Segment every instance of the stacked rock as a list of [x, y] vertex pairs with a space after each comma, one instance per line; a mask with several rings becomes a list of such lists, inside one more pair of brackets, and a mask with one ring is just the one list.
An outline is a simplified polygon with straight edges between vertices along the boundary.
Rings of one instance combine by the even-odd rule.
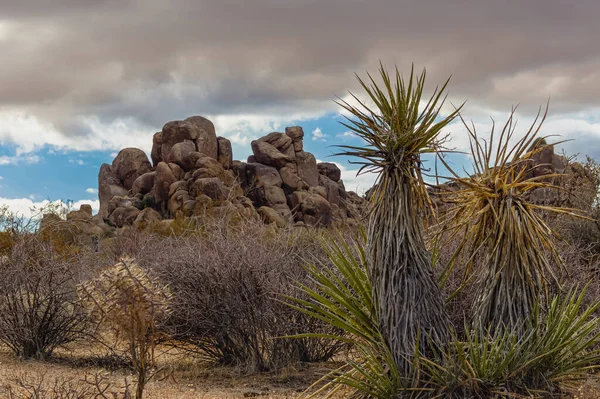
[[281, 227], [294, 223], [298, 225], [327, 226], [334, 224], [355, 224], [360, 216], [364, 200], [355, 194], [346, 192], [341, 177], [341, 170], [333, 163], [317, 163], [315, 157], [303, 149], [303, 131], [301, 127], [287, 127], [285, 133], [273, 132], [251, 143], [253, 154], [245, 163], [233, 160], [231, 142], [223, 137], [217, 137], [213, 123], [206, 118], [195, 116], [181, 121], [169, 122], [154, 136], [150, 162], [144, 152], [135, 148], [122, 149], [111, 164], [102, 164], [98, 178], [100, 205], [100, 217], [116, 227], [131, 225], [143, 226], [156, 221], [173, 218], [179, 215], [190, 217], [202, 217], [209, 211], [219, 214], [234, 214], [245, 219], [259, 216], [267, 223], [274, 223]]

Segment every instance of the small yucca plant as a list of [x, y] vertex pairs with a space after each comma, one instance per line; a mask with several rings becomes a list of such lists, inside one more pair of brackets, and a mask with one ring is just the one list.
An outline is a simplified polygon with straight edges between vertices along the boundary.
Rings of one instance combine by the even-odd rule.
[[379, 329], [375, 313], [370, 280], [367, 272], [363, 238], [350, 245], [342, 240], [339, 244], [333, 240], [324, 242], [324, 247], [331, 264], [322, 263], [308, 265], [307, 270], [313, 282], [310, 286], [300, 284], [300, 289], [306, 298], [287, 297], [290, 306], [308, 315], [331, 325], [339, 333], [323, 334], [301, 334], [293, 338], [308, 338], [331, 339], [347, 343], [351, 350], [350, 355], [343, 366], [326, 375], [307, 390], [308, 398], [319, 397], [324, 391], [327, 399], [343, 392], [352, 397], [387, 399], [396, 398], [402, 387], [410, 383], [402, 378], [391, 353]]
[[170, 311], [171, 295], [167, 286], [163, 284], [156, 278], [151, 276], [129, 258], [123, 258], [119, 263], [103, 271], [98, 278], [80, 285], [80, 294], [83, 302], [100, 325], [105, 325], [114, 332], [115, 337], [124, 339], [130, 359], [138, 374], [136, 394], [136, 399], [141, 399], [145, 386], [149, 380], [149, 371], [155, 364], [154, 350], [159, 337], [158, 328], [159, 323], [167, 317]]
[[426, 74], [424, 70], [418, 78], [411, 69], [410, 78], [406, 82], [397, 69], [393, 77], [381, 66], [380, 73], [383, 84], [379, 85], [369, 74], [369, 82], [358, 79], [374, 107], [370, 107], [352, 94], [360, 106], [356, 107], [344, 101], [339, 103], [350, 115], [344, 125], [367, 143], [364, 147], [340, 146], [342, 155], [361, 158], [359, 173], [370, 172], [379, 174], [371, 197], [366, 256], [379, 328], [400, 370], [405, 376], [411, 373], [411, 359], [417, 347], [424, 348], [441, 346], [446, 338], [448, 325], [443, 298], [433, 273], [430, 254], [426, 249], [423, 234], [423, 221], [433, 209], [423, 177], [422, 154], [437, 153], [440, 147], [442, 130], [458, 115], [458, 109], [445, 117], [440, 117], [440, 111], [445, 99], [444, 94], [448, 81], [426, 102], [422, 101]]
[[[474, 173], [466, 177], [459, 176], [444, 162], [453, 175], [452, 180], [459, 189], [442, 193], [449, 205], [441, 225], [440, 233], [463, 238], [445, 272], [445, 278], [449, 275], [460, 252], [466, 250], [467, 273], [476, 273], [477, 294], [474, 307], [474, 322], [481, 330], [502, 325], [511, 329], [521, 326], [530, 316], [537, 301], [547, 297], [548, 280], [558, 283], [558, 272], [552, 264], [563, 265], [554, 242], [557, 236], [544, 219], [543, 213], [551, 212], [563, 214], [578, 215], [575, 210], [542, 205], [531, 202], [531, 192], [540, 189], [561, 189], [552, 184], [553, 174], [534, 177], [534, 170], [545, 165], [534, 165], [533, 156], [549, 147], [537, 136], [547, 113], [547, 107], [545, 113], [540, 112], [526, 133], [512, 145], [515, 130], [514, 109], [497, 138], [493, 127], [489, 141], [479, 139], [474, 127], [462, 120], [470, 138], [471, 155], [473, 159]], [[473, 270], [476, 265], [480, 266], [478, 270]]]
[[564, 294], [557, 296], [551, 301], [547, 312], [542, 312], [537, 303], [529, 318], [523, 322], [522, 335], [505, 328], [492, 331], [471, 330], [467, 332], [465, 341], [456, 340], [444, 350], [443, 361], [434, 362], [428, 359], [422, 359], [422, 381], [433, 397], [468, 398], [506, 397], [511, 398], [538, 398], [547, 397], [561, 389], [575, 387], [583, 380], [589, 378], [589, 373], [600, 366], [599, 334], [600, 320], [594, 314], [600, 305], [598, 301], [586, 307], [582, 303], [586, 292], [573, 289]]

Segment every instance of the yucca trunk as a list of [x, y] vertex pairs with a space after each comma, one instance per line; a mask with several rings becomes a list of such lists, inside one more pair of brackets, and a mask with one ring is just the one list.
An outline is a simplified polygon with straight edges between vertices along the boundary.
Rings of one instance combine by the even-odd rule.
[[443, 296], [434, 277], [430, 255], [426, 248], [422, 234], [423, 226], [422, 219], [424, 215], [420, 214], [417, 206], [418, 200], [414, 188], [400, 172], [392, 169], [383, 171], [379, 181], [379, 187], [369, 223], [367, 246], [368, 269], [373, 287], [373, 296], [379, 321], [381, 332], [387, 343], [401, 372], [406, 376], [410, 373], [412, 360], [415, 354], [418, 342], [420, 351], [426, 351], [432, 347], [439, 348], [447, 335], [448, 323], [444, 310]]
[[[483, 268], [477, 284], [476, 298], [473, 310], [475, 325], [484, 332], [489, 327], [504, 326], [516, 332], [522, 328], [525, 320], [529, 320], [536, 304], [543, 306], [545, 301], [546, 281], [540, 271], [543, 267], [538, 254], [533, 255], [531, 249], [523, 247], [521, 234], [530, 234], [527, 230], [530, 224], [527, 219], [523, 220], [518, 209], [506, 209], [502, 216], [508, 226], [504, 227], [498, 225], [494, 226], [497, 230], [488, 232], [489, 236], [494, 238], [497, 242], [489, 241], [483, 263], [489, 267]], [[523, 233], [519, 234], [512, 230], [516, 226], [522, 226]]]

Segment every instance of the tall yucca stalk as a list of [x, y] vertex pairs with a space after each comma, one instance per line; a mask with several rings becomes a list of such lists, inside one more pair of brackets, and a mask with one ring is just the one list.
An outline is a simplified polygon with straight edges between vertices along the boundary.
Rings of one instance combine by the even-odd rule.
[[[478, 263], [481, 267], [476, 273], [476, 298], [474, 306], [474, 323], [483, 330], [503, 325], [511, 329], [520, 328], [529, 317], [537, 301], [543, 301], [547, 294], [548, 280], [557, 281], [557, 272], [552, 264], [563, 265], [554, 242], [557, 235], [548, 225], [541, 213], [550, 212], [575, 215], [575, 210], [535, 204], [530, 200], [532, 191], [539, 189], [561, 189], [551, 183], [555, 175], [534, 176], [534, 156], [548, 147], [545, 141], [537, 136], [547, 114], [547, 106], [545, 112], [540, 111], [531, 126], [519, 140], [513, 140], [516, 124], [513, 110], [497, 138], [493, 125], [489, 141], [480, 139], [474, 126], [461, 119], [469, 135], [474, 172], [471, 176], [461, 177], [446, 165], [453, 175], [452, 179], [458, 186], [458, 190], [445, 193], [449, 206], [442, 224], [447, 233], [462, 235], [462, 241], [452, 261], [456, 260], [460, 251], [467, 251], [469, 274]], [[453, 266], [451, 261], [447, 270], [448, 274]]]
[[360, 106], [354, 106], [341, 99], [339, 103], [350, 115], [343, 124], [366, 142], [365, 147], [343, 146], [340, 155], [362, 158], [360, 172], [374, 172], [379, 175], [370, 202], [371, 209], [367, 237], [367, 262], [379, 327], [399, 369], [405, 375], [410, 374], [412, 357], [417, 347], [426, 348], [439, 346], [445, 339], [448, 326], [442, 295], [433, 275], [431, 257], [425, 247], [422, 222], [433, 208], [424, 182], [421, 155], [438, 151], [441, 130], [457, 116], [458, 110], [443, 118], [439, 118], [439, 112], [445, 100], [443, 96], [448, 80], [441, 88], [437, 88], [426, 104], [421, 101], [426, 75], [425, 70], [417, 77], [412, 69], [407, 83], [396, 68], [393, 78], [381, 64], [380, 73], [383, 84], [378, 84], [370, 74], [367, 82], [356, 76], [374, 106], [370, 108], [355, 95], [351, 94]]

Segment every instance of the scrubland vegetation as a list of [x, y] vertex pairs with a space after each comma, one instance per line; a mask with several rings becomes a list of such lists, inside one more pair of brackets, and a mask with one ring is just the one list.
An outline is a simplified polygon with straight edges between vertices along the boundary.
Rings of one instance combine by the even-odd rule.
[[[0, 217], [0, 396], [10, 398], [129, 398], [294, 397], [300, 395], [318, 397], [392, 398], [599, 397], [595, 381], [600, 361], [600, 233], [598, 196], [600, 168], [593, 160], [576, 167], [587, 183], [579, 186], [557, 174], [540, 174], [532, 161], [549, 146], [542, 139], [544, 113], [527, 132], [515, 133], [512, 118], [490, 139], [470, 129], [474, 176], [454, 175], [450, 184], [432, 194], [424, 182], [421, 155], [441, 151], [443, 144], [442, 128], [459, 115], [459, 110], [442, 119], [438, 113], [445, 95], [445, 84], [428, 100], [421, 99], [426, 74], [404, 80], [398, 72], [391, 75], [381, 68], [382, 84], [361, 81], [374, 107], [342, 105], [351, 115], [347, 125], [367, 143], [366, 147], [343, 147], [344, 154], [359, 157], [366, 169], [380, 174], [376, 187], [370, 194], [370, 212], [361, 227], [338, 231], [305, 227], [278, 228], [255, 220], [228, 220], [208, 215], [202, 221], [179, 218], [166, 230], [153, 225], [141, 230], [126, 228], [91, 243], [48, 228], [34, 233], [5, 209]], [[541, 190], [566, 200], [559, 204], [536, 201], [533, 193]]]

